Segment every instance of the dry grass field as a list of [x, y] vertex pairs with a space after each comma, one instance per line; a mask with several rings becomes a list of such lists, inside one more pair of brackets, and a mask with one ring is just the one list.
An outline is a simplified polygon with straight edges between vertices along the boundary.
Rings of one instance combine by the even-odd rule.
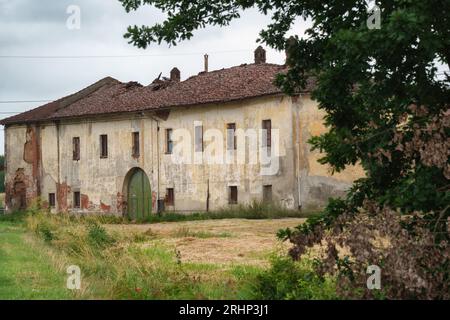
[[179, 251], [182, 261], [187, 262], [222, 264], [242, 264], [265, 265], [269, 262], [267, 258], [276, 248], [282, 250], [287, 248], [289, 244], [279, 242], [276, 238], [276, 234], [279, 229], [297, 226], [306, 220], [302, 218], [288, 218], [284, 219], [263, 220], [231, 219], [159, 223], [147, 225], [106, 225], [107, 230], [121, 234], [142, 233], [152, 236], [152, 240], [143, 243], [142, 246], [147, 246], [155, 242], [160, 242]]

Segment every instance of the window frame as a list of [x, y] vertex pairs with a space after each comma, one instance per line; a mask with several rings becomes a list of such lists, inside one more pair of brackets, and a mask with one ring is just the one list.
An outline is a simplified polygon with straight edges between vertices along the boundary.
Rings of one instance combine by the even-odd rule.
[[136, 132], [132, 132], [132, 156], [135, 157], [139, 157], [140, 155], [140, 132], [138, 131], [134, 131]]
[[49, 193], [48, 195], [48, 199], [49, 207], [51, 208], [55, 208], [56, 206], [56, 194], [54, 193]]
[[[263, 185], [263, 202], [266, 203], [271, 203], [273, 200], [273, 185]], [[268, 194], [267, 190], [270, 189], [270, 199], [267, 199], [267, 194]]]
[[196, 125], [194, 128], [194, 148], [195, 152], [203, 152], [204, 150], [204, 146], [203, 125]]
[[[238, 186], [228, 186], [228, 201], [229, 205], [234, 205], [238, 204]], [[235, 192], [235, 199], [232, 198], [234, 198], [233, 195]]]
[[81, 157], [80, 156], [81, 152], [80, 151], [80, 137], [74, 137], [72, 138], [73, 156], [73, 160], [75, 161], [79, 161]]
[[271, 119], [264, 119], [266, 120], [262, 120], [262, 133], [263, 142], [262, 140], [263, 147], [271, 148], [272, 141], [271, 140], [272, 135], [271, 134], [272, 126]]
[[173, 139], [172, 141], [173, 129], [171, 128], [167, 128], [165, 129], [166, 135], [166, 154], [172, 154], [173, 152]]
[[[226, 129], [227, 131], [227, 143], [226, 141], [227, 150], [237, 150], [237, 146], [236, 129], [236, 123], [227, 123]], [[232, 149], [231, 147], [231, 142], [233, 145]], [[231, 134], [231, 130], [232, 132], [232, 137]], [[229, 140], [232, 139], [232, 142]]]
[[108, 158], [108, 135], [106, 134], [101, 134], [100, 137], [100, 158], [103, 159]]
[[166, 188], [166, 206], [174, 206], [175, 204], [175, 197], [174, 188]]
[[81, 195], [80, 191], [74, 191], [73, 194], [73, 208], [78, 209], [82, 208], [81, 207]]

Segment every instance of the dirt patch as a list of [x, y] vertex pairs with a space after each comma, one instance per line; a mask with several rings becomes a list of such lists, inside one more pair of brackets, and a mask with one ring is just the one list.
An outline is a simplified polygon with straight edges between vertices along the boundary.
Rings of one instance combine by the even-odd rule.
[[[150, 229], [155, 238], [144, 242], [143, 246], [151, 245], [153, 241], [161, 241], [179, 251], [183, 262], [189, 262], [223, 264], [241, 264], [266, 265], [268, 255], [276, 249], [287, 250], [290, 244], [278, 241], [276, 237], [277, 230], [296, 226], [307, 220], [300, 218], [287, 218], [285, 219], [263, 220], [231, 219], [181, 222], [172, 222], [138, 225], [107, 225], [108, 230], [126, 234], [143, 234]], [[182, 237], [175, 236], [180, 229], [189, 230], [191, 234], [206, 234], [210, 235], [206, 238], [191, 236]], [[224, 234], [228, 236], [220, 236]]]

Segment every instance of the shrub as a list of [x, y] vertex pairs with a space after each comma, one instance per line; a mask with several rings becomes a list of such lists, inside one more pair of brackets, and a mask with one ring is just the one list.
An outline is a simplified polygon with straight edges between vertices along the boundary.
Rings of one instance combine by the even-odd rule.
[[[347, 298], [356, 298], [375, 299], [379, 298], [398, 299], [450, 299], [450, 246], [444, 237], [448, 237], [448, 231], [432, 231], [429, 227], [429, 222], [425, 214], [417, 213], [403, 217], [397, 212], [388, 207], [379, 208], [375, 203], [367, 202], [364, 207], [364, 211], [356, 215], [351, 213], [344, 213], [331, 224], [329, 229], [319, 226], [306, 232], [296, 232], [288, 236], [294, 245], [290, 251], [292, 258], [303, 260], [302, 256], [308, 248], [325, 242], [324, 252], [316, 266], [316, 270], [320, 275], [333, 274], [337, 277], [337, 289], [340, 296]], [[367, 290], [367, 267], [371, 265], [377, 265], [381, 270], [381, 290]]]
[[88, 240], [91, 245], [96, 246], [102, 248], [109, 246], [115, 243], [115, 239], [107, 233], [106, 229], [102, 226], [96, 223], [91, 223], [87, 225], [87, 236]]
[[295, 261], [288, 257], [280, 256], [273, 256], [271, 263], [271, 268], [263, 272], [256, 277], [256, 281], [254, 293], [256, 299], [283, 300], [312, 299], [337, 299], [333, 278], [328, 277], [321, 277], [314, 271], [310, 260], [304, 260], [301, 262]]
[[37, 228], [38, 233], [45, 242], [51, 242], [51, 241], [56, 239], [54, 232], [53, 232], [48, 224], [42, 223], [43, 224], [39, 224]]

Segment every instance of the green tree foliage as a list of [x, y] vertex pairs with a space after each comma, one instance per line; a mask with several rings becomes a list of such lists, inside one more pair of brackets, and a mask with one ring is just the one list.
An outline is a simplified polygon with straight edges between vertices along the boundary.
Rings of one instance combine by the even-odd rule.
[[[258, 40], [276, 49], [287, 50], [289, 71], [278, 76], [276, 83], [287, 93], [293, 94], [305, 85], [306, 79], [312, 76], [317, 78], [317, 86], [312, 95], [319, 103], [319, 107], [327, 112], [325, 123], [330, 131], [311, 140], [312, 147], [326, 154], [320, 161], [331, 166], [334, 171], [342, 171], [347, 165], [360, 163], [366, 171], [366, 177], [356, 181], [347, 199], [341, 204], [331, 203], [323, 220], [339, 215], [343, 210], [355, 210], [367, 198], [402, 210], [407, 213], [417, 210], [448, 216], [450, 167], [449, 160], [449, 123], [450, 79], [448, 73], [438, 74], [438, 65], [448, 70], [450, 55], [450, 17], [443, 8], [450, 8], [450, 0], [399, 0], [379, 2], [355, 1], [267, 0], [178, 1], [172, 0], [119, 0], [127, 11], [136, 10], [143, 5], [152, 5], [167, 14], [165, 21], [149, 26], [130, 26], [125, 36], [133, 45], [144, 48], [153, 43], [165, 42], [175, 45], [179, 41], [192, 38], [194, 30], [211, 25], [226, 26], [244, 10], [256, 7], [263, 15], [271, 15], [272, 21], [260, 34]], [[287, 33], [299, 17], [311, 19], [312, 25], [303, 37], [286, 37]], [[381, 11], [380, 28], [369, 28], [367, 22], [373, 13], [371, 9], [376, 2]]]

